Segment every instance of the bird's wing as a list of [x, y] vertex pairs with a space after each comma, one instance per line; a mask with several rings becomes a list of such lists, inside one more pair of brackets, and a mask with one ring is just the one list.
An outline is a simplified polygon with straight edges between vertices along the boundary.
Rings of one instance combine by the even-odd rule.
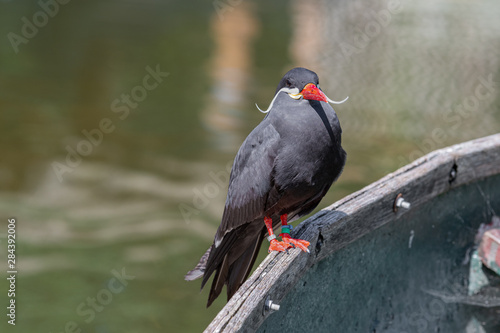
[[263, 217], [265, 211], [269, 193], [272, 187], [272, 172], [278, 148], [280, 136], [270, 122], [263, 121], [247, 138], [242, 145], [236, 157], [232, 168], [227, 198], [221, 223], [216, 233], [214, 243], [217, 248], [225, 234], [247, 223]]
[[[208, 305], [218, 296], [224, 284], [228, 284], [228, 295], [232, 295], [248, 275], [260, 247], [265, 229], [263, 222], [258, 220], [264, 217], [267, 198], [272, 186], [272, 172], [279, 142], [279, 134], [272, 125], [265, 120], [254, 129], [243, 143], [236, 157], [232, 168], [226, 204], [221, 223], [218, 229], [203, 271], [202, 289], [214, 271], [217, 271], [212, 285]], [[196, 274], [190, 274], [199, 278], [201, 270]]]
[[[262, 225], [256, 233], [255, 230], [249, 232], [252, 236], [244, 238], [241, 242], [230, 248], [224, 256], [221, 264], [216, 269], [214, 278], [210, 290], [207, 307], [218, 297], [225, 283], [227, 286], [227, 301], [231, 298], [247, 278], [256, 259], [264, 236], [264, 229]], [[231, 238], [239, 231], [233, 231], [223, 240], [223, 246], [227, 238]], [[202, 284], [206, 283], [208, 278], [205, 274]]]

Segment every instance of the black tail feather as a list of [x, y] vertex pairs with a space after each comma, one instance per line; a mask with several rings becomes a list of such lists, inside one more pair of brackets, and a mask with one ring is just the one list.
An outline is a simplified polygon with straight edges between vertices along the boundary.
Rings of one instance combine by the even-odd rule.
[[206, 267], [207, 262], [211, 251], [212, 247], [210, 247], [201, 258], [198, 264], [190, 271], [185, 275], [184, 279], [187, 281], [192, 281], [196, 279], [201, 278], [204, 274]]

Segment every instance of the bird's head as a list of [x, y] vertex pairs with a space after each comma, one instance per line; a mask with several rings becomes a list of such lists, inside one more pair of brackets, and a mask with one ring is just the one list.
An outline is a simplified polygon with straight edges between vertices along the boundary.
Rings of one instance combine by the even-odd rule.
[[276, 90], [276, 94], [281, 91], [288, 93], [291, 98], [296, 99], [303, 98], [309, 100], [314, 100], [327, 102], [327, 97], [319, 88], [319, 79], [316, 73], [304, 68], [299, 67], [291, 70], [284, 75], [279, 84]]
[[264, 111], [257, 106], [260, 112], [266, 113], [270, 111], [277, 96], [281, 93], [286, 93], [291, 98], [297, 100], [303, 99], [310, 100], [321, 101], [334, 104], [340, 104], [346, 101], [348, 97], [342, 101], [338, 102], [332, 100], [326, 96], [319, 86], [319, 79], [316, 73], [305, 68], [297, 67], [287, 72], [283, 77], [277, 87], [275, 96], [272, 101], [268, 109]]

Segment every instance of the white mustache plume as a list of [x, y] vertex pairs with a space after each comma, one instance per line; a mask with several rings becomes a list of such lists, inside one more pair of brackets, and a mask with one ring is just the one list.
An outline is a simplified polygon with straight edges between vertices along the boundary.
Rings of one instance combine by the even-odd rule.
[[[295, 99], [299, 99], [301, 96], [296, 97], [292, 95], [296, 95], [300, 94], [298, 88], [294, 88], [292, 89], [285, 87], [278, 91], [271, 102], [267, 110], [261, 110], [257, 104], [255, 104], [258, 110], [262, 113], [267, 113], [272, 109], [274, 102], [277, 97], [279, 93], [284, 92], [288, 93], [291, 97]], [[348, 95], [344, 100], [340, 101], [335, 101], [331, 99], [325, 94], [326, 97], [328, 102], [332, 104], [341, 104], [348, 100]]]

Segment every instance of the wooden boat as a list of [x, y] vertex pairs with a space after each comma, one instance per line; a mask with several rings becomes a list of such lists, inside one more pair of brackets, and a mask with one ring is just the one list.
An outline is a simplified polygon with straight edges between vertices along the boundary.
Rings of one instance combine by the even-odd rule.
[[473, 296], [467, 296], [469, 269], [468, 259], [474, 246], [474, 239], [481, 223], [488, 223], [495, 214], [500, 216], [500, 133], [432, 152], [361, 190], [346, 197], [308, 219], [293, 230], [293, 236], [311, 241], [311, 254], [307, 255], [297, 249], [284, 253], [271, 253], [261, 264], [205, 330], [209, 332], [252, 332], [399, 332], [500, 332], [500, 283], [493, 281], [486, 294], [482, 292]]

